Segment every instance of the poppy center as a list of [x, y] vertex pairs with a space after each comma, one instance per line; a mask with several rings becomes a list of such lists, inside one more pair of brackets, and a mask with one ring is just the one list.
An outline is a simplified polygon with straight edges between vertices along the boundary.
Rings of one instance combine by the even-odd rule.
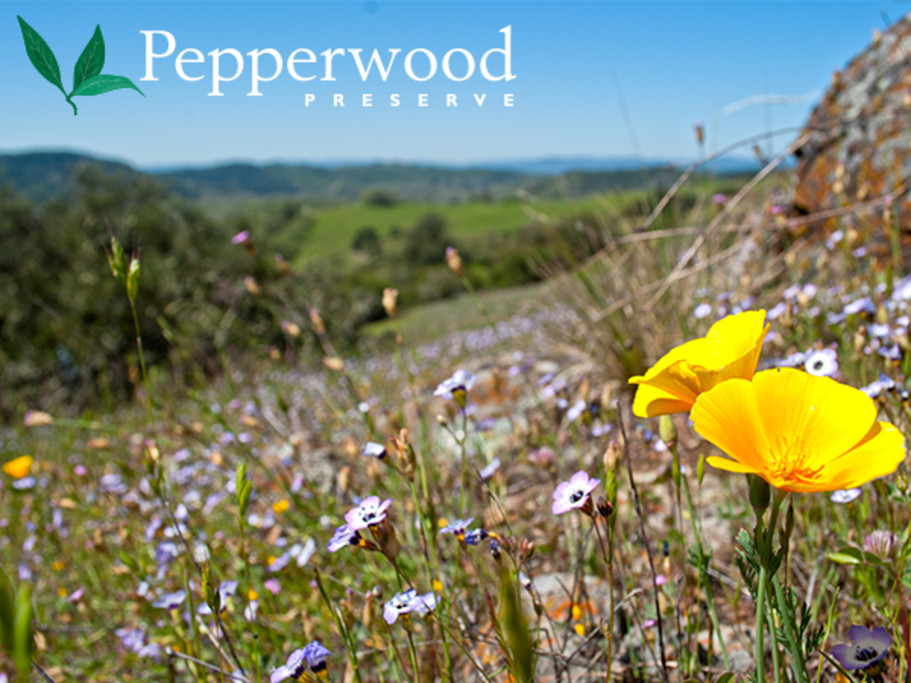
[[804, 465], [807, 455], [797, 450], [789, 444], [781, 444], [779, 448], [774, 448], [771, 457], [769, 472], [773, 480], [773, 486], [784, 487], [792, 483], [808, 483], [814, 481], [821, 471], [823, 467], [812, 468]]

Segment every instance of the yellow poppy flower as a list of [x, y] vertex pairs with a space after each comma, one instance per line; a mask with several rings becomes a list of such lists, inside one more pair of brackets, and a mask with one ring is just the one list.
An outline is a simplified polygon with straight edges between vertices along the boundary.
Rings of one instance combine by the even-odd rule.
[[629, 383], [638, 385], [633, 405], [633, 413], [639, 417], [651, 417], [689, 411], [699, 394], [728, 379], [735, 378], [751, 379], [755, 370], [764, 339], [769, 327], [765, 322], [765, 311], [748, 311], [725, 317], [712, 325], [705, 337], [687, 342], [671, 350], [643, 375], [630, 378]]
[[736, 379], [729, 380], [700, 395], [691, 413], [691, 418], [698, 433], [726, 453], [731, 459], [713, 456], [706, 460], [711, 466], [728, 471], [756, 474], [774, 487], [791, 492], [830, 491], [857, 487], [874, 479], [894, 472], [905, 456], [904, 436], [891, 423], [877, 422], [874, 401], [861, 391], [825, 377], [818, 377], [794, 369], [782, 368], [756, 373], [752, 380]]
[[5, 463], [2, 467], [2, 471], [14, 479], [21, 479], [29, 475], [33, 462], [33, 457], [30, 455], [24, 455]]

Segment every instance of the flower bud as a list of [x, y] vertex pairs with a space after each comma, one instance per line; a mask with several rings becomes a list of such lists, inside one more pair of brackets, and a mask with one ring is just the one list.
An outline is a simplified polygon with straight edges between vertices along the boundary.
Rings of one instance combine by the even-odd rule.
[[257, 296], [262, 295], [262, 290], [260, 286], [256, 280], [253, 276], [246, 276], [244, 279], [244, 285], [250, 295]]
[[384, 288], [382, 295], [382, 305], [386, 313], [390, 318], [394, 318], [397, 313], [397, 298], [399, 293], [397, 289], [391, 288]]
[[325, 334], [326, 330], [325, 324], [318, 310], [312, 307], [309, 312], [309, 317], [316, 333], [320, 335]]
[[447, 265], [455, 274], [460, 276], [463, 275], [464, 270], [462, 261], [457, 250], [451, 246], [447, 246], [445, 254], [445, 258]]
[[659, 433], [660, 437], [669, 448], [674, 450], [677, 440], [677, 432], [672, 417], [669, 415], [662, 415], [659, 420]]
[[750, 487], [749, 491], [750, 501], [754, 509], [761, 513], [764, 510], [769, 506], [771, 494], [770, 485], [765, 480], [754, 474], [747, 474]]

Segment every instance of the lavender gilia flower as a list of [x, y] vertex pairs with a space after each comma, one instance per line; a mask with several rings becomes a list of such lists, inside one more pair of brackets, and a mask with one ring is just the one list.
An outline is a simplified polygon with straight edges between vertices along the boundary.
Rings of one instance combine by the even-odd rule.
[[300, 680], [303, 676], [306, 670], [307, 666], [304, 656], [304, 649], [299, 649], [292, 652], [285, 664], [273, 671], [270, 676], [270, 683], [278, 683], [289, 678], [293, 680]]
[[349, 529], [354, 531], [358, 531], [380, 523], [386, 519], [386, 512], [392, 503], [392, 499], [387, 499], [381, 502], [378, 496], [371, 496], [363, 500], [360, 504], [346, 513], [345, 520]]
[[397, 594], [389, 601], [384, 605], [384, 620], [390, 625], [396, 621], [400, 615], [406, 614], [415, 613], [419, 616], [423, 617], [436, 606], [436, 598], [432, 591], [418, 597], [415, 589], [410, 589]]
[[501, 466], [501, 462], [500, 459], [495, 457], [488, 465], [478, 471], [479, 477], [485, 481], [491, 478]]
[[844, 504], [850, 503], [860, 496], [862, 492], [860, 488], [850, 488], [852, 489], [839, 490], [833, 491], [830, 495], [830, 500], [835, 503]]
[[179, 590], [178, 592], [162, 595], [157, 601], [153, 603], [153, 607], [165, 609], [175, 609], [183, 603], [186, 598], [186, 590]]
[[837, 352], [831, 348], [824, 349], [807, 353], [804, 363], [805, 369], [810, 375], [831, 377], [837, 373], [839, 369], [837, 357]]
[[361, 537], [359, 531], [352, 529], [346, 524], [337, 528], [332, 539], [328, 542], [327, 549], [331, 552], [336, 552], [349, 545], [356, 546], [360, 545], [361, 541]]
[[468, 546], [476, 546], [489, 536], [488, 532], [483, 529], [472, 529], [467, 532], [464, 537], [464, 543]]
[[844, 669], [849, 671], [866, 668], [885, 657], [888, 652], [892, 642], [890, 634], [882, 627], [875, 627], [871, 630], [863, 626], [851, 626], [848, 636], [851, 644], [839, 644], [833, 647], [830, 653]]
[[438, 385], [433, 394], [434, 396], [441, 397], [445, 399], [454, 399], [462, 408], [465, 405], [467, 392], [471, 390], [476, 383], [477, 379], [474, 375], [464, 370], [460, 369], [455, 371], [451, 377], [446, 379]]
[[303, 650], [303, 656], [306, 663], [310, 670], [319, 677], [327, 670], [326, 661], [331, 654], [329, 650], [318, 641], [315, 640], [307, 644]]
[[393, 596], [384, 606], [384, 619], [386, 623], [391, 625], [398, 619], [399, 615], [410, 612], [412, 602], [416, 599], [417, 594], [415, 589], [410, 589]]
[[574, 508], [583, 508], [589, 501], [590, 494], [600, 483], [599, 479], [590, 478], [586, 472], [580, 471], [571, 477], [570, 481], [560, 483], [554, 492], [552, 510], [553, 514], [562, 514]]
[[387, 455], [387, 451], [384, 445], [374, 442], [368, 442], [362, 450], [361, 455], [367, 457], [373, 457], [381, 460]]
[[470, 533], [468, 529], [474, 518], [470, 518], [465, 520], [458, 519], [453, 521], [440, 529], [439, 533], [448, 534], [453, 534], [458, 539], [460, 543], [465, 542], [466, 533]]

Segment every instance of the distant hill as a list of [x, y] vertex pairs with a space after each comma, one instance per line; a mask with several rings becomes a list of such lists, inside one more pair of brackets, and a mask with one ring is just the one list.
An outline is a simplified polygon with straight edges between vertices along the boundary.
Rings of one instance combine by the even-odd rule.
[[[304, 198], [351, 201], [360, 198], [367, 190], [381, 189], [403, 200], [441, 202], [451, 202], [481, 196], [493, 199], [530, 194], [546, 198], [571, 197], [651, 185], [665, 187], [677, 177], [683, 166], [664, 162], [644, 163], [634, 159], [558, 158], [524, 161], [489, 162], [481, 166], [442, 166], [388, 163], [321, 165], [275, 163], [264, 165], [233, 163], [201, 168], [181, 168], [143, 172], [123, 163], [70, 152], [36, 152], [17, 154], [0, 154], [0, 184], [6, 184], [32, 200], [41, 201], [76, 191], [75, 173], [82, 167], [93, 166], [107, 174], [148, 175], [158, 178], [178, 194], [190, 198], [293, 196]], [[744, 173], [756, 170], [741, 160], [730, 168], [735, 172]]]
[[98, 167], [105, 174], [134, 174], [138, 172], [126, 164], [120, 162], [100, 159], [76, 153], [52, 151], [5, 155], [0, 154], [0, 184], [8, 184], [19, 193], [33, 200], [43, 201], [62, 194], [68, 194], [76, 189], [74, 175], [79, 167], [86, 165]]

